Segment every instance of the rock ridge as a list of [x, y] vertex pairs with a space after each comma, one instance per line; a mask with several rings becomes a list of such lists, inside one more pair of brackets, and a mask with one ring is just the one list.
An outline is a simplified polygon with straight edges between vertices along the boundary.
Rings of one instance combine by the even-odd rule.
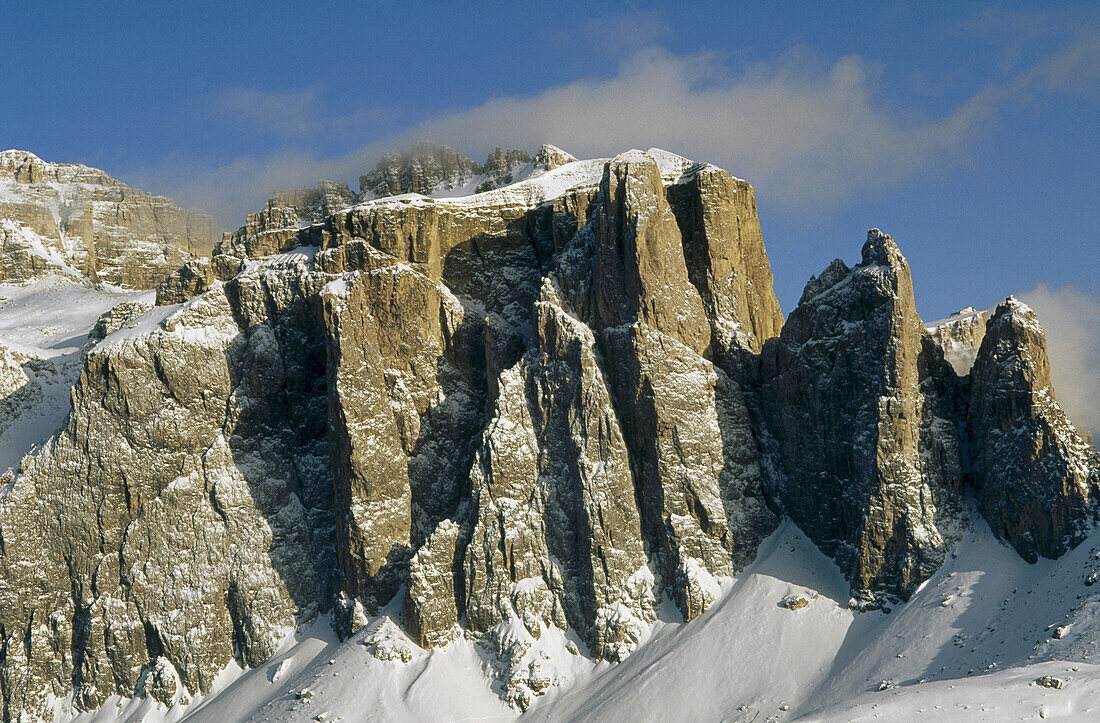
[[[855, 607], [872, 608], [906, 598], [941, 565], [965, 519], [964, 496], [974, 493], [992, 529], [1028, 559], [1065, 552], [1090, 524], [1097, 476], [1094, 451], [1061, 414], [1050, 388], [1044, 342], [1032, 314], [1012, 299], [992, 316], [970, 375], [959, 377], [917, 314], [909, 266], [892, 237], [871, 229], [856, 267], [837, 260], [811, 281], [785, 323], [774, 293], [752, 187], [727, 172], [652, 148], [584, 162], [544, 146], [538, 174], [465, 197], [390, 196], [357, 200], [339, 183], [278, 197], [206, 259], [189, 259], [159, 283], [156, 307], [122, 306], [102, 317], [86, 350], [67, 425], [8, 480], [0, 501], [0, 692], [7, 717], [53, 718], [52, 701], [70, 699], [75, 710], [96, 709], [112, 694], [180, 701], [206, 692], [225, 665], [255, 666], [272, 654], [288, 631], [329, 612], [344, 636], [392, 612], [405, 631], [379, 624], [367, 652], [389, 660], [410, 659], [407, 645], [438, 646], [468, 635], [485, 649], [504, 698], [521, 710], [554, 684], [540, 648], [547, 638], [569, 630], [596, 659], [620, 661], [637, 649], [667, 596], [687, 621], [704, 613], [786, 516], [846, 572]], [[475, 181], [469, 160], [433, 146], [417, 163], [393, 160], [379, 179], [420, 184], [445, 176]], [[520, 157], [501, 150], [485, 166], [513, 169]]]
[[21, 282], [55, 272], [131, 289], [149, 289], [190, 258], [209, 255], [219, 234], [215, 220], [203, 211], [181, 209], [164, 196], [156, 196], [130, 187], [100, 170], [81, 165], [49, 163], [26, 151], [0, 151], [0, 280]]

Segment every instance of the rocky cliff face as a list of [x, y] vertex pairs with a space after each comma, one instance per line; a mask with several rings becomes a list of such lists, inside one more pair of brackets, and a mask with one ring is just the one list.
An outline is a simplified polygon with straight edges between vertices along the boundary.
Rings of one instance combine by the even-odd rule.
[[407, 152], [393, 152], [386, 155], [379, 162], [375, 170], [360, 177], [360, 193], [380, 197], [412, 193], [429, 195], [438, 190], [448, 190], [463, 187], [482, 170], [478, 164], [454, 149], [428, 142], [418, 142]]
[[994, 311], [970, 375], [969, 433], [973, 457], [974, 483], [984, 516], [996, 534], [1012, 544], [1025, 559], [1034, 562], [1039, 556], [1055, 558], [1081, 541], [1092, 526], [1100, 469], [1093, 467], [1095, 450], [1074, 427], [1057, 403], [1051, 383], [1045, 336], [1032, 309], [1011, 297]]
[[[490, 191], [541, 174], [577, 159], [556, 147], [544, 145], [533, 159], [526, 151], [496, 149], [481, 166], [452, 148], [428, 142], [419, 142], [410, 151], [388, 153], [378, 164], [375, 170], [360, 177], [361, 193], [356, 195], [343, 183], [321, 181], [316, 189], [301, 189], [278, 192], [267, 201], [264, 208], [247, 216], [246, 223], [216, 246], [213, 253], [239, 256], [237, 249], [243, 249], [255, 256], [273, 253], [275, 249], [292, 247], [299, 242], [298, 233], [301, 229], [321, 224], [327, 217], [363, 201], [411, 193], [431, 197], [454, 197]], [[198, 260], [186, 274], [205, 277], [214, 274], [225, 279], [237, 272], [237, 267], [215, 271]], [[179, 286], [174, 280], [167, 286]], [[195, 293], [194, 288], [183, 299]]]
[[[847, 571], [857, 606], [877, 606], [910, 595], [942, 562], [953, 536], [967, 483], [971, 485], [994, 532], [1032, 562], [1040, 555], [1056, 557], [1082, 540], [1093, 520], [1097, 479], [1095, 449], [1076, 431], [1054, 401], [1043, 335], [1032, 312], [1011, 299], [993, 314], [969, 309], [926, 330], [916, 313], [909, 268], [892, 239], [872, 229], [856, 268], [837, 260], [809, 283], [778, 338], [767, 342], [760, 357], [761, 419], [756, 433], [779, 469], [766, 486], [772, 505], [795, 520], [808, 536]], [[970, 363], [959, 355], [978, 340], [971, 372], [961, 378], [945, 360], [945, 346], [962, 368]]]
[[151, 694], [165, 701], [205, 689], [231, 659], [254, 664], [270, 654], [288, 629], [330, 607], [333, 563], [331, 481], [327, 463], [323, 341], [308, 320], [316, 310], [307, 300], [315, 284], [304, 257], [239, 277], [170, 315], [157, 309], [142, 317], [136, 328], [117, 331], [87, 350], [67, 426], [36, 456], [26, 461], [6, 490], [0, 508], [0, 595], [1, 603], [0, 686], [7, 715], [48, 716], [48, 698], [72, 695], [75, 706], [92, 709], [115, 692]]
[[[62, 696], [72, 685], [78, 706], [93, 707], [114, 691], [131, 695], [152, 685], [162, 697], [206, 691], [216, 671], [235, 658], [246, 665], [268, 656], [281, 631], [335, 604], [344, 630], [360, 626], [405, 584], [405, 624], [422, 645], [452, 638], [461, 622], [505, 647], [504, 686], [520, 706], [542, 687], [525, 655], [547, 626], [576, 629], [596, 656], [619, 660], [635, 647], [667, 590], [689, 618], [704, 610], [717, 595], [717, 580], [742, 566], [778, 521], [763, 501], [755, 444], [737, 382], [711, 361], [715, 343], [758, 345], [753, 319], [736, 315], [759, 294], [779, 317], [758, 232], [731, 250], [687, 254], [685, 245], [717, 240], [685, 195], [695, 173], [712, 175], [725, 224], [758, 230], [749, 190], [722, 172], [664, 154], [634, 152], [609, 161], [567, 163], [532, 180], [468, 199], [385, 198], [342, 211], [272, 247], [262, 233], [222, 247], [215, 259], [170, 276], [154, 310], [124, 325], [88, 351], [67, 428], [17, 475], [0, 516], [4, 547], [5, 698], [10, 710], [42, 710], [46, 694]], [[53, 530], [46, 563], [32, 566], [35, 524]], [[527, 642], [499, 637], [514, 621], [522, 624]]]
[[992, 310], [977, 310], [972, 307], [967, 307], [946, 318], [928, 324], [926, 328], [943, 350], [945, 359], [950, 363], [958, 375], [963, 376], [967, 375], [972, 367], [986, 332], [987, 323], [993, 314]]
[[[216, 673], [232, 661], [251, 666], [269, 656], [287, 630], [330, 610], [343, 634], [363, 626], [384, 609], [399, 609], [405, 632], [422, 647], [472, 635], [488, 650], [504, 696], [521, 709], [551, 684], [538, 646], [549, 630], [572, 630], [596, 658], [619, 661], [636, 648], [667, 594], [687, 620], [703, 613], [786, 514], [842, 566], [861, 605], [906, 596], [934, 571], [948, 550], [966, 473], [973, 468], [991, 520], [1025, 510], [1030, 523], [994, 529], [1012, 542], [1026, 531], [1064, 550], [1090, 504], [1076, 477], [1051, 485], [1047, 474], [1073, 436], [1040, 400], [1041, 375], [1018, 375], [1009, 362], [1034, 349], [1027, 336], [991, 328], [970, 380], [959, 380], [916, 314], [908, 266], [891, 238], [873, 230], [855, 269], [837, 261], [811, 283], [785, 326], [775, 297], [751, 187], [724, 171], [656, 150], [585, 162], [544, 147], [528, 180], [462, 198], [403, 195], [363, 201], [296, 230], [324, 195], [274, 205], [220, 245], [212, 259], [192, 260], [160, 283], [156, 308], [122, 308], [104, 317], [88, 350], [66, 427], [9, 480], [0, 501], [0, 688], [7, 713], [52, 718], [51, 701], [71, 695], [78, 710], [95, 707], [113, 693], [177, 700], [208, 690]], [[1049, 443], [1004, 453], [996, 429], [1048, 419]], [[1044, 508], [991, 494], [1025, 479], [1067, 512], [1045, 528]], [[407, 660], [401, 633], [381, 625], [367, 639], [370, 654]], [[465, 166], [444, 153], [438, 168]]]
[[209, 254], [219, 233], [214, 219], [203, 212], [182, 210], [165, 197], [155, 196], [129, 187], [101, 171], [81, 165], [46, 163], [32, 154], [20, 151], [0, 152], [0, 280], [24, 281], [51, 272], [72, 274], [132, 289], [149, 289], [190, 258]]
[[345, 183], [321, 181], [316, 188], [308, 188], [279, 192], [272, 196], [260, 211], [248, 214], [245, 224], [237, 233], [245, 238], [264, 232], [291, 230], [295, 231], [303, 227], [322, 222], [326, 217], [355, 203], [356, 196]]
[[360, 199], [365, 200], [409, 193], [438, 197], [458, 196], [489, 191], [508, 185], [575, 160], [572, 156], [553, 146], [544, 145], [533, 159], [527, 151], [496, 148], [487, 158], [484, 164], [479, 164], [452, 148], [429, 142], [418, 142], [408, 152], [393, 152], [383, 157], [374, 170], [360, 177]]
[[790, 315], [780, 337], [767, 345], [762, 360], [764, 406], [769, 428], [776, 436], [785, 478], [774, 494], [783, 508], [815, 542], [849, 572], [854, 591], [867, 602], [877, 593], [906, 597], [942, 563], [948, 543], [946, 527], [958, 505], [962, 469], [955, 379], [940, 350], [926, 333], [916, 311], [909, 268], [893, 240], [876, 229], [869, 232], [860, 264], [851, 270], [839, 259], [807, 284], [798, 308]]
[[[708, 359], [713, 328], [753, 328], [723, 288], [711, 321], [692, 279], [724, 276], [705, 255], [689, 258], [668, 188], [675, 180], [690, 185], [690, 173], [725, 173], [676, 161], [671, 156], [635, 153], [604, 163], [569, 164], [536, 180], [466, 201], [406, 199], [357, 207], [301, 234], [297, 242], [319, 244], [318, 264], [332, 270], [361, 266], [365, 272], [332, 285], [322, 294], [330, 340], [330, 401], [339, 431], [332, 445], [334, 474], [350, 498], [337, 500], [348, 548], [347, 595], [369, 614], [394, 593], [407, 565], [406, 618], [422, 643], [447, 639], [457, 619], [484, 633], [518, 619], [536, 639], [545, 626], [571, 627], [583, 635], [596, 655], [617, 658], [629, 653], [655, 614], [655, 600], [667, 588], [688, 618], [704, 610], [716, 594], [715, 576], [728, 575], [745, 562], [777, 521], [763, 504], [754, 443], [735, 383]], [[761, 289], [778, 316], [767, 265], [743, 268], [737, 256], [723, 273], [754, 276], [740, 286]], [[751, 228], [756, 220], [751, 199], [724, 212]], [[520, 702], [532, 693], [524, 679], [509, 678], [509, 690]], [[379, 467], [377, 449], [388, 449], [395, 469]], [[552, 199], [540, 195], [560, 184], [568, 190]], [[735, 419], [724, 436], [720, 423], [727, 415]], [[390, 257], [407, 261], [412, 268], [394, 267]]]

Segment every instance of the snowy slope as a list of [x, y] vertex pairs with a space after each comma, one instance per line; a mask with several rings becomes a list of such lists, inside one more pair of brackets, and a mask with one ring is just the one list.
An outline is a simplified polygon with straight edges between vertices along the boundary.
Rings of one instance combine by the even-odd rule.
[[[364, 200], [357, 206], [421, 203], [435, 203], [460, 209], [465, 206], [533, 208], [575, 189], [593, 188], [601, 182], [604, 166], [612, 159], [600, 158], [573, 161], [547, 171], [532, 166], [517, 173], [518, 182], [481, 193], [473, 193], [477, 179], [456, 189], [435, 192], [430, 196], [410, 193]], [[655, 148], [644, 151], [632, 150], [616, 157], [627, 161], [634, 154], [655, 160], [665, 182], [687, 182], [695, 172], [706, 169], [715, 169], [712, 165], [694, 162], [673, 153]]]
[[[945, 680], [863, 694], [849, 701], [815, 712], [804, 719], [818, 721], [898, 721], [917, 720], [954, 721], [990, 721], [1056, 719], [1071, 721], [1100, 720], [1100, 666], [1059, 662], [1050, 662], [1005, 670], [961, 680]], [[1058, 689], [1041, 686], [1037, 681], [1045, 675], [1058, 679], [1063, 687]]]
[[[552, 630], [543, 637], [552, 672], [563, 679], [523, 715], [503, 705], [491, 680], [491, 653], [464, 639], [429, 652], [412, 646], [388, 617], [378, 618], [346, 642], [338, 642], [323, 622], [289, 639], [279, 653], [256, 670], [225, 672], [214, 692], [204, 700], [166, 710], [146, 700], [114, 700], [98, 712], [76, 720], [302, 721], [433, 720], [734, 720], [995, 720], [1062, 716], [1066, 719], [1100, 718], [1100, 630], [1100, 586], [1085, 585], [1087, 576], [1100, 568], [1100, 535], [1059, 560], [1029, 565], [996, 540], [980, 519], [966, 532], [953, 558], [907, 602], [888, 612], [855, 613], [847, 608], [847, 585], [836, 568], [788, 521], [765, 543], [756, 562], [724, 586], [722, 599], [692, 623], [681, 622], [670, 604], [639, 650], [622, 664], [596, 663], [570, 651], [565, 637]], [[1035, 680], [1048, 674], [1063, 682], [1061, 690], [1042, 687]], [[381, 640], [393, 658], [384, 661], [370, 652]], [[781, 603], [799, 597], [809, 604], [793, 610]], [[1069, 624], [1060, 638], [1053, 637], [1056, 626]]]
[[0, 345], [8, 350], [7, 358], [17, 358], [22, 378], [17, 386], [0, 390], [0, 474], [17, 465], [23, 456], [62, 426], [70, 408], [70, 391], [80, 372], [82, 347], [87, 341], [87, 335], [100, 315], [124, 300], [152, 299], [152, 292], [129, 292], [94, 286], [66, 276], [50, 275], [25, 284], [0, 284]]

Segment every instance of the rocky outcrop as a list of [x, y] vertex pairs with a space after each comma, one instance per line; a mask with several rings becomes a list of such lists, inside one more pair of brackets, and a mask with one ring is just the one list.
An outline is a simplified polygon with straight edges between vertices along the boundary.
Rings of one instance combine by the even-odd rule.
[[[321, 180], [317, 189], [303, 189], [278, 193], [268, 200], [263, 210], [248, 215], [245, 225], [223, 239], [214, 249], [213, 276], [224, 281], [240, 271], [240, 259], [270, 256], [301, 245], [304, 241], [299, 232], [312, 226], [323, 225], [325, 219], [360, 202], [411, 193], [431, 197], [454, 197], [491, 191], [544, 173], [578, 160], [555, 146], [543, 145], [533, 160], [526, 151], [497, 149], [490, 154], [484, 165], [479, 165], [454, 149], [428, 142], [414, 144], [410, 152], [394, 152], [386, 155], [372, 172], [360, 177], [361, 193], [357, 196], [344, 184]], [[192, 289], [173, 290], [181, 284], [179, 278], [169, 282], [165, 298], [197, 293]], [[520, 203], [522, 213], [526, 212], [529, 202]], [[381, 219], [370, 223], [386, 225], [387, 219]], [[377, 232], [394, 233], [380, 227]], [[338, 229], [337, 233], [347, 233], [348, 229]], [[465, 237], [460, 229], [458, 236]]]
[[67, 426], [36, 456], [28, 458], [4, 492], [0, 512], [0, 681], [5, 717], [52, 718], [48, 699], [71, 696], [77, 708], [95, 708], [112, 694], [135, 695], [147, 688], [160, 699], [208, 690], [218, 672], [233, 660], [253, 666], [270, 655], [289, 629], [329, 609], [333, 565], [332, 484], [327, 462], [323, 343], [310, 301], [322, 284], [299, 260], [239, 277], [166, 316], [142, 317], [143, 329], [121, 329], [87, 350]]
[[555, 146], [547, 144], [543, 144], [533, 160], [535, 167], [544, 170], [549, 171], [577, 160], [577, 158], [565, 151]]
[[429, 142], [418, 142], [407, 152], [395, 151], [384, 156], [373, 171], [360, 177], [360, 193], [365, 197], [381, 197], [412, 193], [430, 195], [438, 190], [450, 190], [463, 187], [482, 171], [479, 165], [455, 149]]
[[967, 375], [972, 367], [985, 334], [988, 321], [993, 314], [992, 310], [977, 310], [972, 307], [966, 307], [945, 318], [928, 324], [927, 329], [944, 352], [944, 357], [952, 366], [958, 375], [963, 376]]
[[718, 352], [732, 348], [741, 348], [759, 352], [764, 342], [780, 333], [784, 320], [773, 290], [773, 279], [758, 218], [754, 192], [750, 184], [714, 167], [703, 166], [686, 175], [687, 181], [670, 187], [670, 196], [682, 234], [692, 283], [698, 288], [709, 318], [720, 323], [712, 324], [712, 343]]
[[20, 414], [42, 398], [41, 385], [37, 379], [39, 372], [52, 371], [45, 361], [0, 344], [0, 434], [14, 423], [18, 424]]
[[480, 427], [484, 399], [465, 356], [480, 337], [481, 318], [471, 322], [460, 302], [442, 285], [407, 267], [392, 263], [379, 269], [353, 273], [327, 286], [321, 295], [328, 352], [328, 385], [331, 428], [330, 455], [336, 490], [338, 550], [346, 593], [356, 612], [351, 627], [360, 627], [365, 619], [360, 608], [373, 615], [397, 592], [410, 556], [443, 520], [453, 516], [470, 469], [470, 432]]
[[970, 375], [969, 425], [974, 482], [982, 512], [996, 534], [1010, 543], [1028, 561], [1057, 557], [1081, 541], [1092, 525], [1100, 472], [1093, 466], [1094, 449], [1073, 426], [1056, 401], [1051, 383], [1045, 336], [1032, 309], [1011, 297], [994, 311]]
[[798, 307], [790, 315], [780, 337], [766, 345], [761, 361], [766, 425], [777, 440], [784, 478], [772, 496], [822, 550], [834, 557], [850, 578], [855, 596], [868, 605], [881, 596], [905, 598], [942, 563], [949, 541], [947, 526], [961, 488], [962, 459], [957, 428], [959, 413], [953, 374], [916, 313], [909, 267], [893, 240], [876, 229], [869, 232], [860, 264], [850, 269], [839, 259], [807, 284]]
[[498, 146], [488, 157], [485, 164], [481, 166], [481, 173], [488, 177], [476, 187], [475, 192], [479, 193], [495, 189], [512, 183], [520, 179], [516, 178], [516, 173], [530, 163], [532, 159], [526, 151], [520, 150], [504, 150]]
[[245, 224], [237, 233], [246, 238], [260, 233], [284, 230], [296, 230], [322, 221], [328, 216], [354, 204], [356, 196], [345, 183], [321, 180], [317, 187], [278, 192], [269, 199], [260, 211], [248, 214]]
[[322, 180], [317, 188], [279, 192], [270, 198], [263, 209], [248, 215], [245, 225], [223, 239], [214, 249], [214, 275], [223, 280], [231, 278], [240, 268], [219, 269], [219, 264], [224, 267], [226, 258], [257, 257], [269, 256], [300, 245], [299, 230], [324, 223], [326, 218], [359, 202], [413, 193], [425, 196], [459, 196], [490, 191], [545, 172], [577, 159], [552, 146], [544, 146], [533, 161], [526, 151], [496, 149], [482, 166], [452, 148], [428, 142], [419, 142], [409, 152], [395, 152], [385, 155], [374, 171], [360, 177], [361, 193], [357, 196], [345, 184]]
[[91, 341], [101, 340], [135, 321], [151, 309], [152, 305], [142, 301], [126, 301], [118, 304], [100, 316], [93, 327], [88, 336]]
[[486, 631], [515, 617], [537, 638], [544, 626], [572, 627], [587, 639], [595, 655], [613, 659], [624, 657], [638, 644], [642, 632], [655, 618], [654, 578], [648, 563], [630, 468], [628, 449], [619, 426], [591, 330], [564, 312], [549, 288], [537, 307], [535, 347], [514, 366], [499, 372], [493, 417], [486, 430], [471, 473], [473, 529], [466, 557], [466, 613], [472, 628]]
[[[558, 277], [570, 307], [598, 333], [604, 358], [616, 360], [607, 366], [610, 385], [630, 454], [647, 538], [656, 546], [658, 570], [667, 589], [687, 619], [703, 611], [712, 599], [715, 576], [728, 575], [752, 556], [758, 544], [777, 522], [763, 504], [755, 446], [750, 433], [739, 437], [732, 426], [722, 427], [723, 416], [747, 427], [748, 412], [740, 402], [739, 386], [712, 362], [712, 329], [751, 325], [748, 318], [734, 316], [737, 309], [726, 288], [715, 291], [708, 310], [702, 297], [708, 290], [692, 284], [693, 278], [716, 278], [720, 273], [711, 257], [692, 254], [663, 185], [662, 170], [652, 155], [631, 152], [614, 158], [605, 169], [590, 222], [577, 235], [559, 263]], [[744, 277], [753, 273], [749, 268], [729, 266], [730, 276]]]
[[24, 281], [50, 272], [65, 273], [132, 289], [149, 289], [190, 258], [209, 254], [220, 233], [213, 218], [201, 211], [180, 209], [168, 199], [133, 189], [101, 171], [81, 165], [46, 163], [32, 154], [21, 151], [0, 152], [0, 280]]
[[[77, 707], [95, 707], [109, 694], [194, 695], [231, 659], [250, 666], [270, 654], [282, 631], [334, 605], [345, 633], [364, 624], [404, 586], [404, 626], [424, 645], [443, 644], [462, 626], [502, 643], [504, 685], [518, 706], [545, 688], [523, 657], [548, 627], [573, 628], [597, 657], [620, 660], [637, 646], [667, 591], [690, 618], [714, 601], [720, 580], [745, 564], [778, 520], [764, 505], [759, 460], [739, 381], [714, 363], [715, 329], [753, 331], [723, 335], [723, 346], [759, 344], [760, 327], [730, 295], [759, 287], [767, 257], [746, 266], [751, 239], [731, 255], [688, 252], [683, 229], [715, 246], [737, 218], [752, 227], [756, 210], [732, 197], [752, 192], [716, 171], [657, 151], [558, 166], [528, 181], [463, 199], [385, 198], [338, 212], [269, 246], [260, 233], [227, 241], [212, 260], [187, 263], [160, 286], [157, 306], [137, 318], [125, 308], [103, 320], [102, 339], [88, 348], [67, 428], [19, 472], [0, 512], [0, 620], [7, 646], [0, 679], [8, 709], [42, 710], [44, 696], [74, 690]], [[693, 172], [714, 174], [714, 203], [734, 203], [717, 225], [691, 218]], [[29, 530], [45, 528], [56, 541], [41, 560]], [[529, 642], [504, 644], [516, 624]], [[55, 625], [39, 631], [34, 622], [52, 614]]]
[[[1033, 312], [1011, 298], [993, 314], [967, 309], [924, 330], [915, 310], [909, 268], [891, 238], [872, 229], [860, 264], [851, 270], [839, 259], [807, 284], [798, 308], [790, 315], [779, 338], [766, 343], [760, 361], [762, 425], [757, 429], [762, 448], [771, 452], [779, 472], [768, 478], [770, 499], [847, 572], [857, 605], [873, 607], [893, 598], [905, 598], [939, 566], [950, 543], [964, 484], [972, 484], [984, 515], [997, 536], [1013, 545], [1026, 560], [1058, 556], [1081, 541], [1093, 523], [1097, 477], [1095, 449], [1077, 432], [1053, 399], [1044, 338]], [[972, 369], [962, 378], [944, 360], [945, 347], [960, 368], [971, 366], [963, 353], [980, 341]]]
[[[228, 235], [214, 247], [213, 255], [216, 259], [225, 249], [238, 248], [250, 242], [254, 257], [274, 254], [291, 239], [295, 238], [299, 230], [321, 222], [330, 215], [354, 205], [357, 198], [346, 184], [321, 180], [316, 188], [306, 188], [278, 192], [268, 199], [263, 209], [247, 215], [245, 224], [232, 234]], [[224, 281], [238, 273], [239, 268], [231, 268], [218, 275]]]
[[[1008, 539], [1075, 539], [1087, 500], [1079, 476], [1051, 477], [1073, 442], [1042, 394], [1043, 373], [1017, 372], [1018, 362], [1041, 357], [1028, 335], [991, 325], [970, 379], [959, 380], [916, 313], [908, 265], [890, 237], [872, 230], [855, 269], [838, 260], [811, 282], [785, 325], [776, 300], [751, 186], [723, 171], [654, 149], [585, 162], [544, 146], [525, 180], [464, 197], [387, 196], [311, 217], [327, 200], [273, 202], [211, 257], [184, 263], [157, 288], [157, 307], [121, 307], [102, 317], [87, 348], [66, 428], [8, 479], [0, 505], [0, 687], [6, 713], [51, 718], [50, 702], [71, 696], [76, 709], [94, 708], [114, 693], [177, 700], [205, 692], [230, 660], [249, 667], [269, 656], [289, 629], [329, 611], [344, 635], [365, 626], [365, 651], [396, 664], [414, 659], [413, 644], [382, 613], [397, 615], [414, 643], [433, 647], [467, 635], [486, 648], [504, 697], [521, 709], [558, 680], [543, 668], [539, 645], [574, 632], [595, 658], [620, 661], [639, 645], [666, 595], [687, 619], [703, 614], [786, 514], [845, 569], [860, 606], [906, 596], [935, 570], [948, 550], [965, 474], [976, 480], [995, 531]], [[393, 163], [378, 179], [422, 184], [471, 167], [449, 153], [426, 152], [425, 161]], [[522, 158], [501, 151], [487, 163], [500, 173]], [[1017, 483], [1043, 506], [1014, 496]], [[17, 358], [6, 366], [19, 386]], [[339, 188], [328, 211], [347, 200]]]
[[194, 296], [201, 294], [209, 289], [215, 278], [210, 259], [204, 258], [200, 258], [189, 261], [164, 278], [156, 287], [156, 305], [166, 305], [179, 304]]
[[360, 177], [360, 198], [366, 200], [409, 193], [414, 193], [426, 196], [457, 196], [488, 191], [505, 186], [523, 179], [535, 169], [548, 170], [574, 159], [563, 151], [546, 145], [541, 157], [537, 156], [534, 165], [528, 152], [521, 150], [507, 150], [497, 147], [488, 157], [484, 164], [479, 164], [452, 148], [429, 142], [417, 142], [408, 152], [392, 152], [382, 158], [374, 170]]

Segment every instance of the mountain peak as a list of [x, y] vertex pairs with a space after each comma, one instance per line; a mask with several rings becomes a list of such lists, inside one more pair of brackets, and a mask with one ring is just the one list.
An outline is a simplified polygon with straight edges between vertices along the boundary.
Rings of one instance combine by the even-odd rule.
[[908, 265], [891, 235], [884, 233], [877, 228], [871, 228], [867, 234], [867, 239], [862, 249], [862, 265], [877, 264], [887, 266]]
[[149, 289], [191, 257], [209, 254], [219, 231], [213, 218], [198, 209], [181, 209], [169, 199], [132, 188], [103, 171], [83, 165], [46, 162], [27, 150], [0, 151], [0, 216], [3, 220], [0, 241], [3, 256], [0, 271], [1, 280], [26, 281], [52, 272], [129, 288]]

